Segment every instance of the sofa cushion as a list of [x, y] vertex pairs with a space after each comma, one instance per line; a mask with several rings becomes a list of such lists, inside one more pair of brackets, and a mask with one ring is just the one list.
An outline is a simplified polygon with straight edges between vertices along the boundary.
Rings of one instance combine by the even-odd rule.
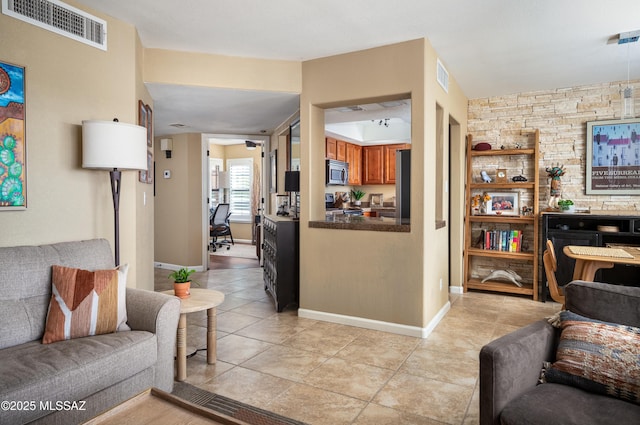
[[545, 381], [575, 386], [591, 392], [612, 396], [636, 403], [640, 403], [640, 328], [589, 319], [569, 311], [562, 311], [560, 315], [562, 331], [556, 355], [556, 360], [544, 373]]
[[[155, 365], [157, 358], [157, 338], [154, 334], [144, 331], [130, 331], [99, 335], [93, 337], [68, 340], [46, 345], [36, 341], [0, 350], [0, 400], [33, 400], [37, 402], [44, 401], [80, 401], [93, 394]], [[35, 419], [49, 412], [38, 411], [6, 412], [13, 415], [7, 423], [22, 423]]]
[[573, 425], [588, 425], [592, 424], [605, 425], [636, 424], [640, 423], [640, 406], [618, 399], [584, 391], [578, 388], [565, 385], [549, 383], [537, 386], [508, 403], [500, 414], [500, 424], [505, 425], [548, 425], [552, 424]]
[[114, 268], [113, 256], [109, 243], [104, 238], [94, 240], [68, 242], [39, 246], [0, 247], [0, 318], [0, 348], [3, 348], [41, 339], [44, 332], [47, 310], [51, 296], [51, 266], [55, 264], [92, 270]]

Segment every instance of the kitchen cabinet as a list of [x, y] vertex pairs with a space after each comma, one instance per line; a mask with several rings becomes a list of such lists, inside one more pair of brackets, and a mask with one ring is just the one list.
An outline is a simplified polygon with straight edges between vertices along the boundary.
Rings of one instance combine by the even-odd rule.
[[[473, 289], [531, 296], [535, 301], [539, 298], [538, 283], [538, 238], [539, 186], [539, 129], [532, 134], [532, 148], [481, 151], [472, 149], [472, 136], [468, 134], [466, 156], [467, 161], [465, 194], [466, 208], [464, 227], [464, 290]], [[518, 193], [521, 199], [527, 199], [533, 211], [527, 215], [521, 215], [521, 205], [516, 205], [514, 215], [501, 215], [473, 214], [472, 196], [493, 193]], [[513, 163], [512, 159], [523, 164], [528, 182], [482, 182], [479, 173], [486, 167], [496, 167], [488, 164], [498, 164], [500, 169], [505, 162]], [[493, 270], [515, 270], [523, 279], [521, 286], [499, 279], [481, 281]], [[516, 238], [516, 249], [509, 242]], [[482, 158], [488, 161], [484, 164]], [[495, 239], [501, 243], [495, 244]]]
[[410, 149], [410, 144], [393, 144], [389, 145], [383, 145], [367, 146], [363, 147], [363, 175], [362, 179], [364, 184], [395, 184], [396, 151], [399, 149]]
[[348, 143], [344, 141], [340, 140], [336, 140], [336, 159], [339, 161], [347, 161], [347, 147]]
[[380, 145], [376, 146], [367, 146], [363, 147], [363, 173], [362, 180], [364, 185], [373, 184], [384, 184], [384, 172], [383, 168], [384, 164], [384, 147]]
[[337, 140], [333, 138], [327, 137], [326, 140], [326, 159], [332, 159], [337, 160]]
[[299, 292], [299, 221], [286, 217], [268, 215], [264, 217], [263, 228], [264, 235], [263, 250], [264, 265], [263, 276], [266, 291], [273, 297], [277, 312], [281, 312], [287, 305], [298, 302]]
[[349, 165], [349, 176], [348, 183], [351, 185], [362, 185], [362, 147], [358, 145], [350, 143], [346, 143], [346, 161]]
[[384, 177], [384, 184], [396, 184], [396, 151], [402, 149], [410, 149], [410, 144], [394, 144], [392, 145], [384, 145], [384, 165], [383, 169]]

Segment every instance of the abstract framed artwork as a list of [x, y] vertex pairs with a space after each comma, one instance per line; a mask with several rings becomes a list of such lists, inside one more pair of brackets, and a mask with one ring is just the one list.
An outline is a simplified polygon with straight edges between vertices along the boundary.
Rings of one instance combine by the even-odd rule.
[[587, 122], [587, 137], [586, 186], [585, 190], [587, 194], [630, 195], [640, 194], [640, 117], [631, 119]]
[[24, 210], [27, 206], [26, 166], [27, 158], [26, 154], [25, 77], [25, 68], [20, 66], [7, 63], [0, 61], [0, 211], [7, 210]]

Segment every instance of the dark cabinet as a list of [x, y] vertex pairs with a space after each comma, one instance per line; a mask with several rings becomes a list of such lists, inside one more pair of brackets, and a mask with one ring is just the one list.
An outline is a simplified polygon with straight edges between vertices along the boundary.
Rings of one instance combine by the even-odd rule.
[[299, 221], [284, 217], [265, 216], [262, 228], [264, 235], [263, 249], [264, 267], [263, 274], [265, 289], [273, 298], [277, 311], [280, 312], [291, 303], [298, 303], [299, 291]]
[[[640, 246], [640, 216], [588, 214], [542, 213], [541, 217], [542, 223], [542, 246], [545, 247], [547, 238], [552, 241], [558, 264], [556, 275], [559, 287], [565, 285], [572, 280], [575, 261], [562, 253], [564, 246], [571, 245], [594, 246], [603, 247], [607, 246], [624, 245]], [[640, 268], [628, 265], [619, 264], [610, 269], [600, 269], [595, 276], [596, 281], [623, 285], [640, 286], [638, 278], [640, 274]], [[546, 299], [548, 286], [545, 273], [544, 275], [543, 285], [540, 285], [541, 299]], [[609, 231], [614, 228], [618, 231]]]

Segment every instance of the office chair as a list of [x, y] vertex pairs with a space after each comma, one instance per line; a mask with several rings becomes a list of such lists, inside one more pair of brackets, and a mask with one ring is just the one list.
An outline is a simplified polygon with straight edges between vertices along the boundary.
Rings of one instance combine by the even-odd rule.
[[[228, 203], [219, 203], [210, 218], [210, 226], [211, 248], [214, 253], [218, 248], [222, 248], [222, 246], [226, 246], [229, 251], [230, 245], [234, 245], [233, 237], [229, 223], [229, 218], [231, 214], [229, 210], [230, 207]], [[223, 240], [219, 240], [220, 236], [225, 238]], [[228, 235], [230, 238], [230, 242], [227, 238]]]

